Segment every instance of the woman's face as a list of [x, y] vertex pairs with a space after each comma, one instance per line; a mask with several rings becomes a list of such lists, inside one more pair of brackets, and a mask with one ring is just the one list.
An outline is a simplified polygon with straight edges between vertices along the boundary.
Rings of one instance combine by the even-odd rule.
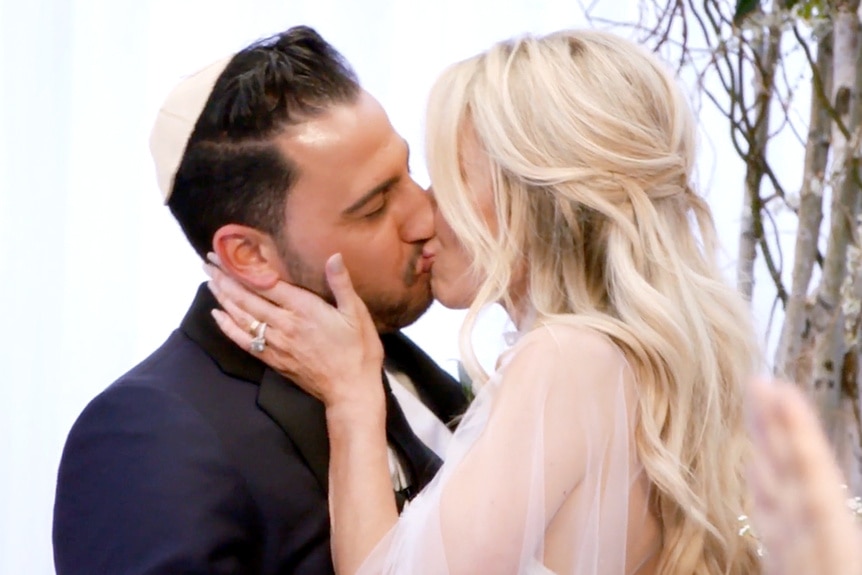
[[[431, 285], [434, 296], [444, 306], [455, 309], [467, 308], [475, 299], [482, 278], [478, 278], [470, 271], [470, 257], [465, 249], [441, 214], [435, 202], [435, 236], [425, 244], [423, 255], [434, 258], [431, 273]], [[496, 219], [493, 201], [492, 183], [489, 160], [480, 145], [472, 128], [467, 128], [462, 137], [461, 164], [467, 188], [478, 208], [482, 217], [492, 234], [496, 233]]]

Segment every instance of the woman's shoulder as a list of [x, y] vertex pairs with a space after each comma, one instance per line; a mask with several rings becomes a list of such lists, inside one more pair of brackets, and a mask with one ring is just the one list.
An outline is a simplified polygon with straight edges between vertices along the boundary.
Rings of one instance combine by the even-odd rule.
[[622, 352], [618, 346], [605, 334], [593, 328], [578, 324], [574, 321], [558, 321], [543, 323], [523, 333], [511, 350], [516, 355], [534, 353], [551, 354], [562, 360], [590, 358], [598, 362], [618, 363], [625, 360]]
[[559, 436], [581, 447], [586, 453], [595, 442], [604, 442], [617, 427], [624, 426], [634, 413], [636, 390], [633, 373], [622, 350], [609, 336], [594, 328], [567, 321], [544, 324], [524, 333], [512, 349], [507, 364], [501, 368], [499, 383], [499, 403], [510, 406], [513, 411], [525, 417], [537, 417], [546, 423]]
[[541, 324], [523, 333], [515, 344], [501, 360], [500, 367], [502, 371], [556, 374], [567, 381], [594, 381], [596, 376], [613, 373], [618, 374], [627, 366], [627, 361], [621, 349], [605, 334], [593, 328], [577, 324], [573, 321], [556, 321]]

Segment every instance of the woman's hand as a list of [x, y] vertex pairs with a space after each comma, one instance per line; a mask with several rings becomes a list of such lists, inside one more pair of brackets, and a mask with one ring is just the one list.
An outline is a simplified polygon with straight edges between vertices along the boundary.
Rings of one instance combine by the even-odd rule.
[[753, 521], [755, 529], [766, 549], [765, 572], [787, 575], [819, 574], [842, 575], [858, 574], [862, 568], [861, 533], [845, 502], [846, 494], [842, 488], [843, 478], [815, 413], [800, 391], [790, 384], [757, 380], [751, 387], [749, 397], [749, 424], [754, 446], [754, 454], [748, 478], [754, 497]]
[[205, 265], [206, 271], [211, 276], [210, 288], [224, 310], [213, 310], [212, 314], [222, 331], [241, 348], [250, 349], [255, 335], [252, 331], [256, 321], [266, 323], [264, 350], [254, 354], [275, 370], [289, 378], [310, 394], [321, 400], [328, 408], [345, 405], [365, 410], [371, 405], [381, 408], [384, 402], [381, 375], [383, 352], [380, 340], [366, 306], [354, 291], [351, 280], [339, 253], [327, 260], [325, 270], [327, 281], [334, 295], [338, 307], [333, 307], [315, 294], [282, 281], [271, 289], [254, 293], [228, 276], [215, 265]]
[[[367, 308], [355, 292], [340, 255], [336, 254], [326, 262], [326, 278], [338, 306], [333, 307], [311, 292], [283, 282], [268, 290], [253, 292], [227, 276], [216, 265], [206, 265], [206, 271], [211, 277], [210, 288], [224, 310], [213, 310], [213, 315], [222, 331], [239, 346], [248, 349], [263, 361], [324, 403], [331, 451], [329, 472], [330, 482], [329, 498], [333, 529], [333, 558], [339, 569], [353, 572], [396, 522], [397, 514], [390, 476], [385, 424], [385, 399], [382, 381], [382, 345]], [[256, 322], [264, 322], [266, 346], [259, 352], [252, 349]]]

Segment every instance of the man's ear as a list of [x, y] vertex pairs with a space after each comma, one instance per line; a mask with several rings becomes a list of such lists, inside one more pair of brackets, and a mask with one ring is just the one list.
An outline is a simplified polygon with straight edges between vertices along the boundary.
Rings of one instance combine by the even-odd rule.
[[253, 228], [237, 224], [228, 224], [218, 229], [213, 236], [213, 249], [221, 261], [221, 267], [224, 272], [245, 284], [258, 289], [270, 289], [281, 279], [282, 265], [276, 243], [269, 234]]

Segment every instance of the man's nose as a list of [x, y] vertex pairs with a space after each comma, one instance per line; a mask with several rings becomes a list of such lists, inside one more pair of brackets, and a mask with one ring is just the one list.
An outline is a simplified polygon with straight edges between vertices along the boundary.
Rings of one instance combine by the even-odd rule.
[[401, 226], [401, 234], [404, 241], [409, 243], [424, 242], [434, 235], [434, 210], [431, 195], [415, 182], [411, 182], [408, 192], [408, 200], [405, 204], [404, 219]]

